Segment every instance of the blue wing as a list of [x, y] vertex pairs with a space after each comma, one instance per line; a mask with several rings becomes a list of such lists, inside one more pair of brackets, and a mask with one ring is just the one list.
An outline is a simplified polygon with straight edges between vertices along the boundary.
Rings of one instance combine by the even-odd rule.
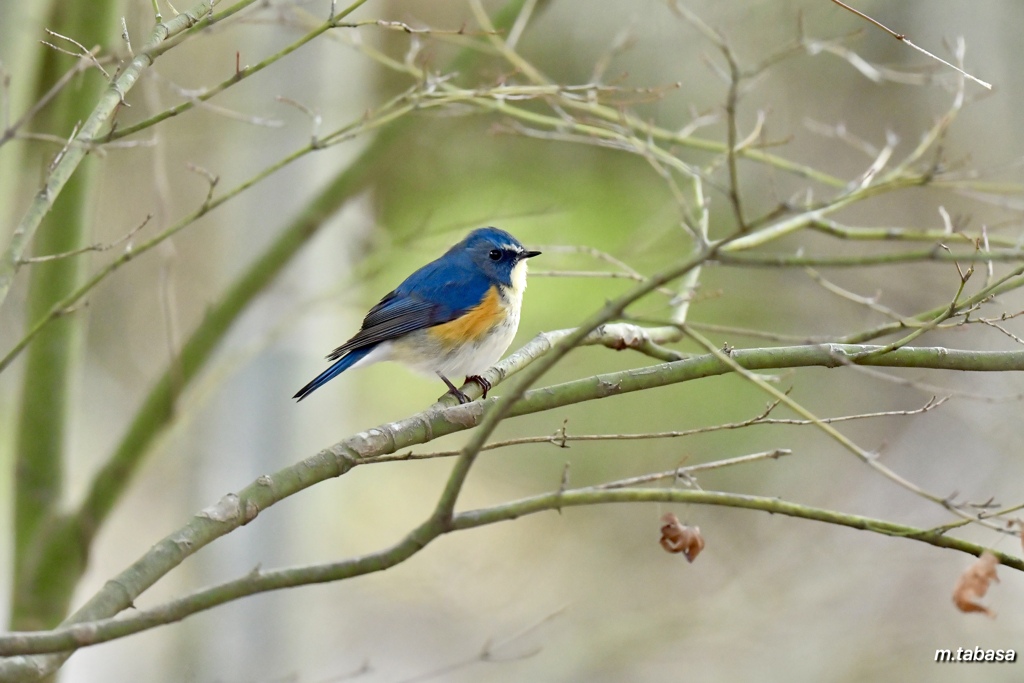
[[328, 360], [336, 360], [356, 350], [374, 346], [384, 341], [392, 340], [414, 331], [449, 322], [460, 317], [481, 302], [490, 287], [489, 279], [469, 266], [468, 260], [454, 259], [449, 255], [445, 263], [431, 262], [411, 275], [370, 310], [366, 316], [358, 333], [328, 356]]
[[444, 257], [428, 264], [411, 275], [370, 310], [366, 316], [358, 333], [328, 356], [334, 363], [295, 394], [294, 398], [301, 400], [321, 386], [368, 355], [379, 343], [397, 338], [414, 331], [449, 322], [460, 317], [480, 303], [489, 289], [490, 283], [487, 278], [471, 265], [469, 259], [449, 253]]

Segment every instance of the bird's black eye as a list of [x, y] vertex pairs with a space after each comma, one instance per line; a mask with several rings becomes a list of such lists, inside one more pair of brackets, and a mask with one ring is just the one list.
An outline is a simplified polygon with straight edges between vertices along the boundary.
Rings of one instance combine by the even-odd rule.
[[502, 256], [501, 250], [493, 249], [488, 254], [489, 258], [493, 261], [497, 261], [501, 260]]

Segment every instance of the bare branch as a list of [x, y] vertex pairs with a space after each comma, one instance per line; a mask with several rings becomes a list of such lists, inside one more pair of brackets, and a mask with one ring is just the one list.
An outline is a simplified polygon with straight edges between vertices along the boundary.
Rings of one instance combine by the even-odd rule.
[[[610, 483], [606, 487], [559, 491], [488, 508], [455, 514], [446, 528], [438, 527], [429, 523], [419, 526], [390, 548], [356, 558], [332, 563], [268, 570], [258, 569], [238, 578], [147, 609], [137, 609], [121, 617], [100, 619], [61, 627], [51, 631], [12, 633], [0, 636], [0, 655], [35, 654], [72, 650], [127, 636], [164, 624], [177, 622], [191, 615], [250, 595], [293, 587], [341, 580], [386, 569], [406, 560], [442, 534], [471, 529], [525, 516], [567, 507], [619, 503], [653, 502], [726, 506], [778, 514], [870, 531], [884, 535], [914, 540], [975, 555], [987, 550], [982, 546], [935, 532], [872, 518], [836, 512], [788, 502], [779, 499], [709, 491], [655, 488], [619, 488]], [[1024, 572], [1024, 561], [1011, 555], [995, 553], [1000, 564]], [[0, 662], [0, 674], [5, 671]]]

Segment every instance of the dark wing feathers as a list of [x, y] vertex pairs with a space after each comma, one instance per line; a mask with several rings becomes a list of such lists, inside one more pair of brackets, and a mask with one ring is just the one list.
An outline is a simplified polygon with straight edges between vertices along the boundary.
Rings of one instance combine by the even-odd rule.
[[424, 300], [408, 297], [397, 297], [393, 291], [373, 308], [366, 317], [359, 332], [344, 344], [336, 349], [328, 356], [328, 360], [334, 360], [353, 350], [369, 346], [398, 337], [409, 332], [445, 322], [441, 307]]
[[491, 285], [485, 276], [465, 267], [462, 263], [441, 263], [434, 261], [414, 273], [373, 307], [366, 316], [358, 333], [328, 356], [329, 360], [335, 360], [354, 350], [370, 346], [399, 337], [407, 333], [452, 321], [479, 304]]

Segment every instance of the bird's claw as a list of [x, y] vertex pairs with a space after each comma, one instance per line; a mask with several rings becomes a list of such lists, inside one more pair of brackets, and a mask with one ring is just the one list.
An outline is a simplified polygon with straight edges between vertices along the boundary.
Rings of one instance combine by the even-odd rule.
[[491, 382], [479, 375], [470, 375], [465, 378], [465, 382], [467, 383], [471, 381], [476, 383], [482, 388], [482, 398], [486, 399], [489, 391], [491, 390], [492, 386]]

